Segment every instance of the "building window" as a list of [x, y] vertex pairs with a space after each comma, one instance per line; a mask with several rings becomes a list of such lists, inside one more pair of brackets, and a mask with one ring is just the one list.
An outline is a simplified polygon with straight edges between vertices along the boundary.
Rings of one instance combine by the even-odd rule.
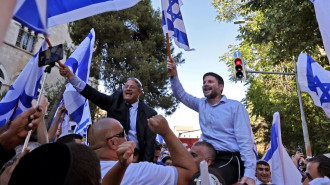
[[16, 46], [28, 51], [32, 53], [34, 49], [34, 46], [36, 42], [37, 35], [35, 35], [32, 31], [28, 29], [24, 29], [22, 26], [19, 31], [16, 43]]

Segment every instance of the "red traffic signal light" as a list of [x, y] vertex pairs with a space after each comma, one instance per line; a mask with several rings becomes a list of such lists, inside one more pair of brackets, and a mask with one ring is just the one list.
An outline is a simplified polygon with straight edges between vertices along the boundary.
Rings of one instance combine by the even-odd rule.
[[241, 58], [236, 58], [234, 61], [234, 67], [235, 79], [238, 80], [245, 80], [244, 64], [244, 63]]
[[236, 58], [235, 61], [235, 66], [243, 64], [242, 63], [242, 62], [240, 58]]

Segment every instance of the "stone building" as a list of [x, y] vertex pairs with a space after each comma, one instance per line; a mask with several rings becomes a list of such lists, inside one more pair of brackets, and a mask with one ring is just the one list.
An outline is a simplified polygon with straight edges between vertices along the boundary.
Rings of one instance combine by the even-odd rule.
[[[28, 62], [39, 49], [44, 38], [43, 34], [37, 34], [13, 20], [12, 20], [9, 26], [3, 43], [0, 49], [0, 92], [6, 91], [12, 85], [23, 69]], [[65, 44], [67, 46], [71, 47], [72, 42], [68, 32], [68, 28], [67, 24], [64, 24], [53, 27], [48, 30], [50, 34], [48, 38], [53, 46], [60, 44]], [[56, 82], [65, 80], [59, 75], [58, 66], [55, 66], [47, 78], [46, 84], [49, 86], [53, 86]], [[61, 62], [64, 63], [65, 61], [65, 57]]]

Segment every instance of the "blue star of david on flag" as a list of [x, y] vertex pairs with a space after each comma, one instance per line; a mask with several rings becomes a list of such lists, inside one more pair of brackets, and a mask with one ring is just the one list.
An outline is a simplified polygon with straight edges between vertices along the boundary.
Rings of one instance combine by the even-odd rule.
[[330, 118], [330, 71], [325, 70], [325, 69], [314, 60], [313, 60], [311, 56], [305, 53], [301, 53], [299, 56], [298, 61], [298, 82], [301, 89], [301, 91], [308, 92], [312, 98], [314, 102], [314, 104], [320, 107], [322, 107], [328, 117]]
[[162, 26], [164, 34], [168, 33], [169, 37], [173, 38], [177, 46], [187, 51], [190, 51], [194, 49], [190, 49], [186, 32], [180, 8], [182, 4], [181, 0], [162, 0]]

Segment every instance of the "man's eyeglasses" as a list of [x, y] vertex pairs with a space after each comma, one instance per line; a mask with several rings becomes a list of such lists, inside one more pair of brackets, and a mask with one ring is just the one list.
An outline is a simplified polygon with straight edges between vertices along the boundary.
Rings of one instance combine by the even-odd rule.
[[107, 141], [115, 137], [121, 138], [126, 137], [126, 134], [124, 128], [123, 131], [120, 133], [110, 137], [106, 138], [106, 142]]
[[124, 85], [124, 89], [131, 89], [134, 90], [139, 88], [137, 87], [132, 85], [128, 86], [130, 85]]

